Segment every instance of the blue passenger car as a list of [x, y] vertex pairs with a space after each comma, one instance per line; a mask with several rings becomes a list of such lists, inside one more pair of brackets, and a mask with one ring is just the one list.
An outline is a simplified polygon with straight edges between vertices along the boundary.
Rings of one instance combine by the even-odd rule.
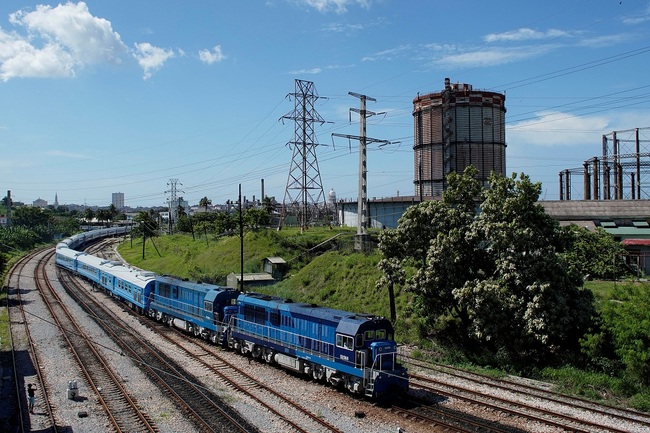
[[141, 314], [145, 313], [149, 310], [150, 306], [151, 295], [154, 289], [155, 281], [155, 274], [152, 272], [142, 271], [125, 265], [120, 262], [116, 261], [103, 260], [99, 265], [100, 271], [100, 285], [108, 291], [113, 296], [124, 302], [134, 310]]
[[79, 252], [77, 256], [77, 273], [82, 276], [95, 283], [100, 285], [100, 267], [102, 263], [106, 261], [106, 260], [83, 252]]
[[56, 263], [60, 266], [73, 272], [77, 272], [77, 257], [80, 253], [67, 247], [67, 243], [66, 245], [61, 243], [57, 245], [56, 252]]
[[[236, 304], [236, 299], [239, 292], [230, 288], [209, 284], [184, 280], [167, 276], [156, 276], [155, 287], [151, 302], [149, 315], [160, 321], [175, 325], [195, 335], [216, 342], [221, 342], [224, 329], [225, 308]], [[174, 323], [177, 318], [179, 323]]]
[[385, 396], [391, 393], [402, 393], [408, 390], [408, 377], [405, 368], [397, 363], [397, 348], [391, 323], [386, 319], [370, 315], [358, 314], [307, 304], [293, 302], [279, 298], [252, 293], [239, 295], [236, 319], [232, 323], [229, 345], [243, 353], [249, 353], [253, 356], [311, 376], [315, 379], [346, 387], [349, 391], [375, 398]]

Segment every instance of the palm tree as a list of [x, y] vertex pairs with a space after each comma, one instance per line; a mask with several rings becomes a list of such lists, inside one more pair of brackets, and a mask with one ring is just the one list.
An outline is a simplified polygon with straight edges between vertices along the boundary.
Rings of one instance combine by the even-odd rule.
[[200, 199], [199, 204], [200, 207], [204, 207], [206, 213], [208, 210], [208, 205], [209, 207], [212, 203], [212, 202], [209, 198], [208, 200], [207, 196]]
[[95, 217], [95, 213], [92, 208], [86, 208], [84, 212], [84, 217], [87, 223], [92, 223], [92, 221]]

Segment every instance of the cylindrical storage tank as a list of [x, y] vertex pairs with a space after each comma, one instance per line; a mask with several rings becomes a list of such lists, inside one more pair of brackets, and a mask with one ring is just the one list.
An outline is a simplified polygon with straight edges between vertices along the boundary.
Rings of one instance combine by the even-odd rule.
[[414, 110], [414, 173], [415, 195], [440, 197], [446, 187], [446, 176], [452, 172], [462, 173], [467, 166], [472, 165], [477, 169], [476, 177], [485, 187], [491, 171], [505, 175], [506, 166], [505, 153], [505, 94], [487, 91], [475, 91], [470, 84], [452, 84], [445, 78], [445, 89], [439, 92], [418, 96], [413, 100]]

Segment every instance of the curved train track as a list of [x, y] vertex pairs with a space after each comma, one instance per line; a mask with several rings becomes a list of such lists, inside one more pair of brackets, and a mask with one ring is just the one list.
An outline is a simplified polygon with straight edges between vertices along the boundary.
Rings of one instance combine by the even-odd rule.
[[[12, 378], [12, 400], [17, 407], [8, 408], [15, 414], [7, 422], [9, 428], [16, 427], [17, 431], [24, 432], [31, 431], [32, 423], [32, 418], [27, 408], [27, 402], [24, 397], [27, 381], [37, 382], [37, 394], [42, 402], [39, 406], [44, 410], [45, 419], [41, 419], [41, 430], [55, 433], [59, 430], [59, 426], [42, 371], [40, 367], [40, 359], [28, 325], [27, 314], [23, 306], [22, 286], [21, 280], [33, 277], [24, 269], [32, 260], [41, 261], [44, 250], [38, 250], [21, 258], [9, 272], [7, 280], [7, 314], [8, 314]], [[27, 362], [33, 366], [34, 376], [20, 376], [18, 365]], [[26, 337], [26, 341], [20, 342], [13, 338], [19, 326]], [[28, 350], [24, 352], [16, 349], [22, 346], [26, 342]], [[21, 357], [30, 356], [29, 362]], [[14, 316], [15, 311], [19, 317]]]
[[53, 319], [70, 349], [83, 375], [103, 406], [115, 431], [122, 432], [143, 432], [158, 433], [158, 428], [148, 415], [141, 411], [137, 402], [122, 385], [122, 381], [93, 343], [91, 338], [87, 336], [58, 294], [47, 276], [46, 264], [52, 260], [55, 251], [49, 251], [39, 263], [35, 273], [35, 282], [48, 309]]
[[198, 384], [196, 378], [187, 372], [178, 364], [159, 352], [130, 329], [125, 326], [91, 296], [66, 272], [58, 272], [61, 281], [71, 297], [85, 310], [122, 350], [122, 354], [128, 356], [163, 390], [165, 394], [170, 396], [187, 416], [191, 418], [197, 427], [197, 431], [206, 432], [253, 432], [258, 430], [245, 421], [241, 416], [231, 409], [214, 393]]
[[[496, 379], [442, 365], [428, 364], [407, 357], [410, 366], [428, 370], [423, 374], [411, 372], [412, 396], [417, 398], [400, 402], [387, 409], [397, 419], [409, 420], [412, 426], [423, 426], [409, 431], [488, 432], [522, 432], [535, 425], [557, 431], [594, 432], [612, 432], [647, 431], [650, 427], [650, 416], [639, 412], [607, 406], [511, 381]], [[148, 344], [134, 329], [118, 326], [122, 321], [102, 306], [102, 301], [79, 284], [78, 279], [65, 272], [56, 273], [72, 298], [88, 312], [129, 358], [166, 394], [170, 396], [201, 432], [232, 431], [258, 431], [235, 413], [232, 421], [224, 421], [230, 416], [228, 408], [223, 409], [226, 413], [209, 418], [229, 405], [210, 406], [220, 398], [199, 382], [197, 375], [209, 374], [221, 383], [252, 400], [282, 421], [290, 431], [343, 431], [325, 420], [316, 413], [267, 386], [230, 362], [221, 353], [222, 349], [164, 325], [149, 321], [136, 314], [132, 314], [172, 345], [175, 352], [191, 358], [197, 367], [192, 375], [160, 353], [147, 353]], [[58, 329], [73, 329], [66, 337], [71, 348], [79, 352], [79, 367], [94, 365], [86, 378], [92, 384], [92, 374], [110, 374], [110, 367], [101, 364], [101, 354], [92, 356], [92, 347], [83, 348], [84, 341], [91, 346], [81, 329], [75, 329], [72, 314], [62, 314], [67, 309], [49, 280], [54, 279], [52, 275], [47, 275], [45, 264], [52, 253], [37, 252], [20, 261], [14, 268], [9, 278], [8, 290], [12, 295], [12, 304], [22, 306], [20, 286], [29, 278], [48, 302], [52, 316], [59, 320]], [[159, 431], [134, 400], [130, 403], [119, 403], [105, 409], [115, 431]], [[30, 380], [39, 383], [39, 407], [49, 421], [40, 420], [40, 430], [56, 432], [63, 430], [56, 418], [57, 409], [49, 402], [47, 385], [40, 373], [38, 351], [28, 333], [30, 359], [38, 376]], [[109, 379], [105, 376], [100, 378], [101, 388], [90, 385], [99, 399], [110, 394], [109, 400], [129, 400], [128, 393], [119, 390], [119, 378]], [[18, 432], [30, 431], [30, 418], [26, 411], [24, 393], [26, 379], [16, 377], [14, 388], [20, 419]], [[473, 415], [474, 411], [458, 410], [441, 403], [441, 398], [465, 402], [473, 407], [500, 415], [496, 417]], [[586, 420], [571, 413], [571, 406], [578, 412], [588, 411], [598, 419], [609, 418], [607, 422]], [[465, 385], [449, 386], [449, 380], [436, 381], [432, 376], [444, 375], [465, 381]], [[21, 308], [22, 319], [10, 316], [11, 326], [28, 325], [25, 311]], [[29, 258], [40, 261], [37, 268], [31, 276], [25, 271]], [[498, 389], [502, 393], [519, 397], [498, 397], [480, 388]], [[93, 255], [105, 255], [101, 251], [107, 244], [93, 246]], [[539, 406], [563, 405], [563, 409], [546, 410]], [[116, 381], [116, 390], [110, 390], [106, 383]], [[542, 403], [522, 404], [525, 399]], [[499, 417], [509, 420], [501, 424]], [[636, 426], [634, 431], [629, 429], [630, 424]]]

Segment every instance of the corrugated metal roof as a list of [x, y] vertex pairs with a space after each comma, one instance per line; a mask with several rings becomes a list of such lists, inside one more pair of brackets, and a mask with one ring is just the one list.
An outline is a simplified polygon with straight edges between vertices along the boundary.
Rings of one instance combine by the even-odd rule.
[[286, 264], [286, 262], [283, 258], [279, 257], [267, 257], [266, 260], [273, 264]]
[[626, 239], [622, 241], [623, 245], [628, 246], [650, 246], [650, 239]]

